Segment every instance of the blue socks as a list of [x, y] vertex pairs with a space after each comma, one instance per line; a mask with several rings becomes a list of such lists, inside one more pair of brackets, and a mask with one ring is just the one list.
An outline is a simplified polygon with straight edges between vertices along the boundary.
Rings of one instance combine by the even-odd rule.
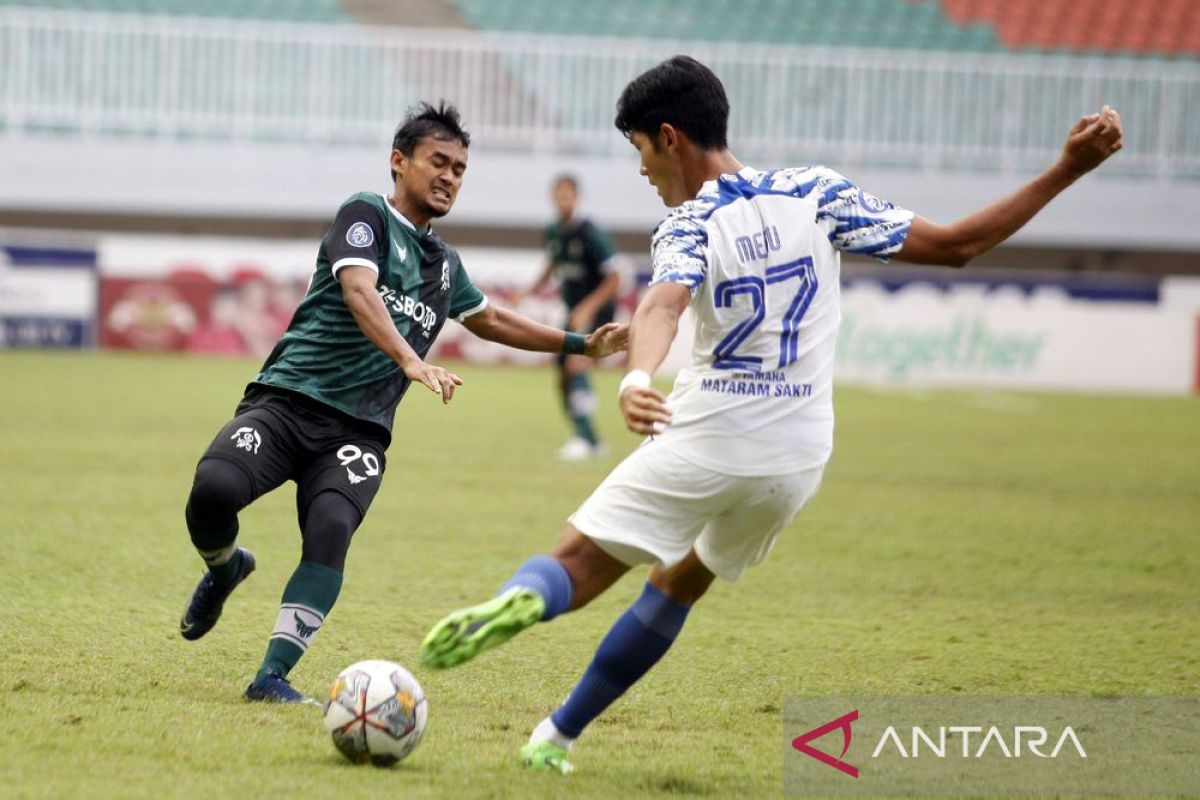
[[682, 628], [690, 608], [673, 600], [648, 582], [641, 596], [616, 622], [602, 641], [583, 676], [563, 705], [553, 712], [551, 719], [557, 729], [571, 739], [578, 737], [584, 728], [654, 666], [668, 650]]
[[[550, 718], [557, 730], [570, 739], [578, 737], [584, 728], [653, 667], [669, 649], [681, 630], [690, 608], [673, 600], [648, 581], [640, 597], [616, 622], [602, 641], [583, 676], [563, 705], [553, 712]], [[502, 587], [501, 593], [515, 587], [529, 588], [541, 595], [546, 604], [543, 621], [549, 620], [569, 609], [573, 596], [573, 585], [569, 575], [561, 563], [549, 556], [539, 555], [527, 560]]]
[[573, 584], [568, 573], [561, 563], [549, 556], [539, 555], [531, 558], [519, 567], [515, 574], [501, 588], [501, 593], [515, 587], [529, 588], [541, 595], [545, 602], [545, 609], [542, 620], [546, 622], [569, 609], [573, 596]]

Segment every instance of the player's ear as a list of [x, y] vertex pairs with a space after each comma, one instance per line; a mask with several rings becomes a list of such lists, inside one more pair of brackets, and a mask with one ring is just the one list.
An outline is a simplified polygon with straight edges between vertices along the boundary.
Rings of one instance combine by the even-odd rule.
[[678, 149], [680, 145], [680, 132], [670, 124], [665, 122], [660, 125], [655, 144], [657, 150], [671, 152]]
[[408, 160], [400, 150], [395, 149], [391, 151], [390, 164], [391, 170], [395, 172], [400, 177], [403, 173]]

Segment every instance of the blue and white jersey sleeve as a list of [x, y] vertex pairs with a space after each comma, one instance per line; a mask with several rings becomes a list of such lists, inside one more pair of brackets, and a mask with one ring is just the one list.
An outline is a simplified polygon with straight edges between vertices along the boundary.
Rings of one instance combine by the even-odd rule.
[[651, 286], [667, 282], [679, 283], [687, 287], [694, 296], [706, 279], [708, 236], [705, 223], [707, 209], [695, 200], [681, 206], [666, 217], [660, 224], [653, 235], [651, 249], [653, 274], [650, 282]]
[[817, 199], [816, 222], [835, 248], [844, 252], [872, 257], [886, 263], [899, 252], [911, 227], [913, 213], [875, 196], [835, 171], [822, 167], [805, 170], [796, 170], [792, 177], [806, 194], [811, 191]]

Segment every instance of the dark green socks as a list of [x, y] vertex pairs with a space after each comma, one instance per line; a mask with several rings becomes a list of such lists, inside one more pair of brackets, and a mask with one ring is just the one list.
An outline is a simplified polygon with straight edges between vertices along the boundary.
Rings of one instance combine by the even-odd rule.
[[343, 581], [343, 574], [331, 568], [311, 562], [301, 561], [284, 590], [279, 614], [263, 661], [255, 680], [261, 680], [267, 673], [285, 677], [301, 658], [322, 626], [326, 616], [335, 603]]

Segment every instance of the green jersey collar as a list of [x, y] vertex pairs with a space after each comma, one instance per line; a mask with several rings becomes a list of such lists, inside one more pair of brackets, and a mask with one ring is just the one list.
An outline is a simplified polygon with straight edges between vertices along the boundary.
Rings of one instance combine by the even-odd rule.
[[408, 228], [419, 235], [426, 235], [432, 231], [432, 225], [430, 224], [423, 230], [417, 228], [414, 223], [397, 210], [389, 200], [388, 196], [384, 194], [380, 194], [383, 200], [385, 207], [390, 211], [393, 216]]

